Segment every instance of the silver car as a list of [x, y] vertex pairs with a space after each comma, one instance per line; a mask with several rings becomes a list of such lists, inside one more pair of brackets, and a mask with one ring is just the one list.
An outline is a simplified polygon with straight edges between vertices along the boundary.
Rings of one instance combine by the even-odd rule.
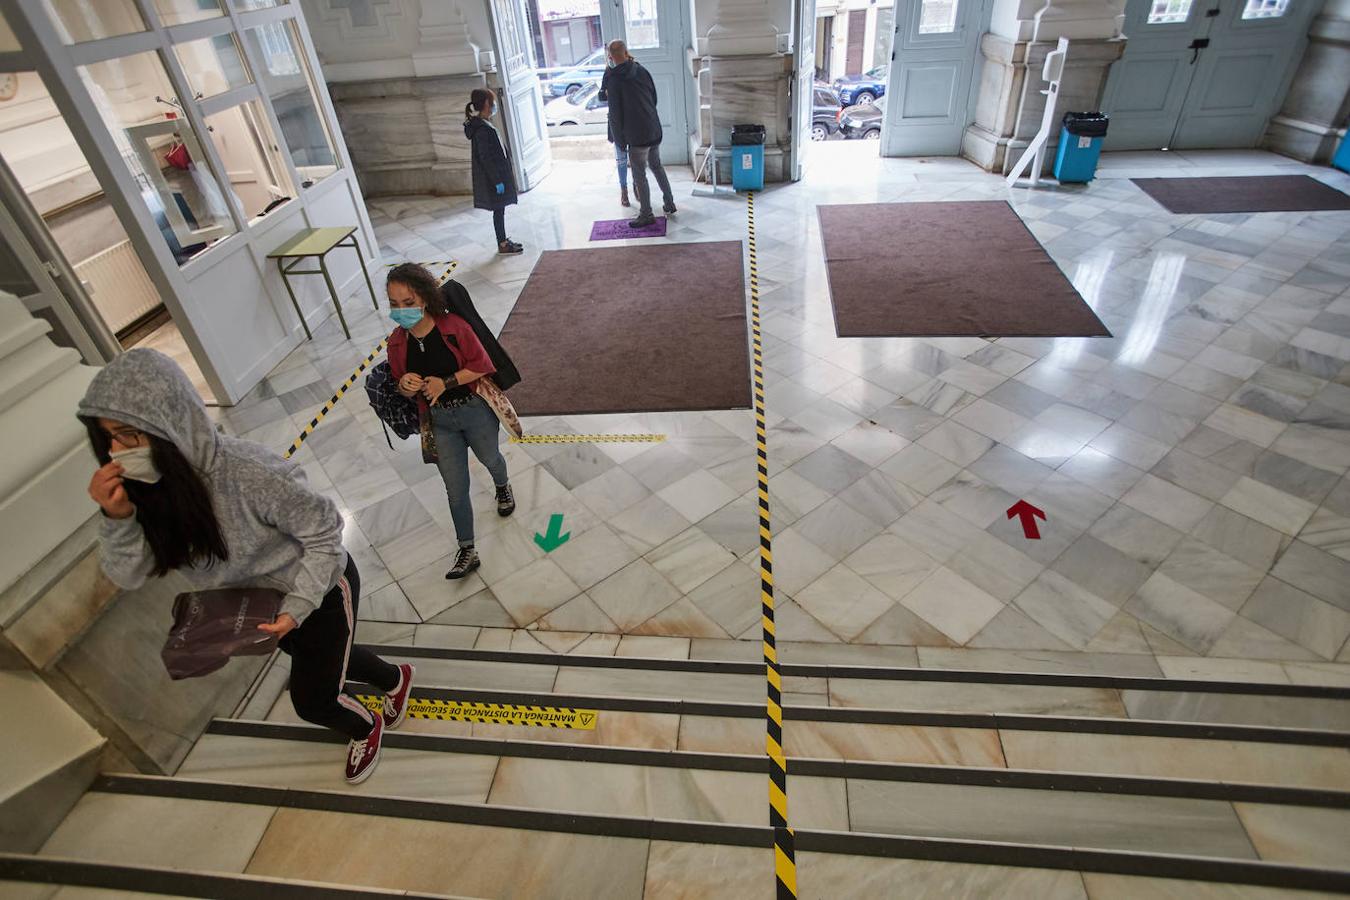
[[547, 103], [544, 107], [545, 125], [552, 126], [606, 124], [608, 120], [608, 112], [607, 103], [598, 98], [599, 84], [591, 84], [571, 95], [558, 98]]

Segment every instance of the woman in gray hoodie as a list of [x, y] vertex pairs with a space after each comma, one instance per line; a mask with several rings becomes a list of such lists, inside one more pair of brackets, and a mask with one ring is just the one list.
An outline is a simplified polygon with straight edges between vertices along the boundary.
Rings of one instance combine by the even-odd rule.
[[[95, 377], [78, 408], [100, 465], [88, 489], [104, 515], [100, 531], [101, 566], [110, 579], [124, 590], [135, 590], [148, 579], [176, 571], [197, 589], [250, 586], [276, 588], [286, 595], [276, 622], [258, 627], [278, 637], [280, 648], [292, 657], [290, 692], [297, 714], [307, 721], [339, 731], [351, 738], [345, 775], [353, 785], [367, 779], [378, 761], [383, 729], [397, 727], [405, 717], [414, 667], [393, 665], [352, 643], [359, 599], [359, 573], [342, 544], [343, 518], [331, 500], [307, 487], [301, 468], [259, 445], [219, 434], [187, 376], [166, 355], [140, 348], [117, 357]], [[382, 715], [375, 716], [343, 689], [348, 675], [386, 692]]]

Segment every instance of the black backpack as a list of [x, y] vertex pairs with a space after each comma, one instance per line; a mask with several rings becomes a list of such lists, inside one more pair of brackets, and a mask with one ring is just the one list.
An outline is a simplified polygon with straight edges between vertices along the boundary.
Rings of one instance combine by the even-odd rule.
[[420, 432], [419, 410], [416, 402], [400, 394], [397, 389], [397, 383], [392, 375], [387, 359], [373, 367], [365, 378], [365, 387], [370, 405], [386, 428], [386, 437], [388, 442], [387, 430], [392, 429], [402, 440]]

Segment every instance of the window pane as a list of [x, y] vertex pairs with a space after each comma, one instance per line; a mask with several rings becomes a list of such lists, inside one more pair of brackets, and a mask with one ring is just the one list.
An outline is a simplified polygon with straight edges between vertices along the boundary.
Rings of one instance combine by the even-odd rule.
[[955, 31], [958, 0], [923, 0], [919, 30], [919, 34], [951, 33]]
[[209, 97], [251, 83], [250, 78], [234, 35], [227, 33], [208, 38], [177, 45], [175, 50], [191, 86], [199, 97]]
[[141, 196], [180, 265], [236, 230], [218, 181], [209, 168], [199, 140], [188, 121], [182, 117], [180, 103], [166, 75], [164, 65], [157, 53], [148, 52], [78, 68], [80, 75], [131, 174], [141, 187]]
[[8, 292], [20, 298], [30, 296], [39, 292], [35, 282], [8, 243], [0, 241], [0, 291]]
[[277, 202], [290, 199], [294, 192], [280, 149], [260, 101], [254, 100], [227, 109], [206, 118], [210, 136], [220, 156], [232, 189], [249, 219], [254, 219], [269, 211]]
[[873, 65], [889, 67], [894, 35], [894, 7], [878, 8], [876, 10], [876, 17], [875, 34], [873, 50]]
[[1194, 0], [1154, 0], [1147, 19], [1147, 24], [1169, 24], [1185, 22], [1189, 15]]
[[147, 27], [133, 0], [101, 0], [97, 3], [91, 3], [86, 0], [45, 0], [51, 17], [65, 43], [79, 43], [119, 35], [144, 31]]
[[1280, 17], [1284, 15], [1288, 7], [1289, 0], [1248, 0], [1241, 16], [1244, 20]]
[[219, 0], [154, 0], [154, 5], [164, 26], [171, 26], [223, 16], [223, 11]]
[[283, 5], [290, 0], [233, 0], [235, 9], [241, 11], [269, 8]]
[[630, 50], [660, 47], [659, 24], [656, 0], [624, 0], [623, 4], [626, 28], [627, 44]]
[[5, 52], [16, 51], [20, 49], [19, 42], [5, 19], [3, 13], [0, 13], [0, 52]]
[[304, 61], [302, 50], [292, 22], [278, 22], [245, 31], [244, 38], [259, 62], [256, 78], [270, 98], [282, 131], [283, 142], [306, 187], [332, 174], [338, 166], [333, 144], [312, 87], [310, 75]]

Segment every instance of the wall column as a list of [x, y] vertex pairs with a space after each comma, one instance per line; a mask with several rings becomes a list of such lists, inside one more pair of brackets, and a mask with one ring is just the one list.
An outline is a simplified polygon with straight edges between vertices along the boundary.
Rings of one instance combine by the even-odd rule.
[[785, 180], [790, 147], [788, 87], [792, 76], [792, 56], [778, 52], [780, 34], [767, 0], [717, 0], [712, 22], [703, 36], [696, 40], [697, 88], [699, 109], [698, 128], [691, 151], [692, 166], [701, 167], [715, 138], [720, 163], [719, 180], [729, 180], [730, 135], [733, 124], [747, 123], [762, 124], [766, 127], [765, 179], [772, 182]]
[[1345, 132], [1346, 121], [1350, 114], [1350, 0], [1329, 0], [1310, 28], [1309, 43], [1280, 112], [1271, 120], [1262, 144], [1266, 148], [1308, 163], [1327, 164]]
[[367, 15], [354, 17], [347, 8], [334, 8], [317, 0], [305, 0], [307, 16], [347, 145], [365, 196], [408, 194], [462, 194], [472, 192], [470, 147], [462, 132], [463, 110], [471, 91], [488, 84], [479, 64], [480, 49], [490, 44], [485, 3], [452, 3], [447, 0], [383, 0], [371, 3]]
[[[1061, 35], [1071, 40], [1060, 90], [1058, 112], [1098, 110], [1111, 64], [1124, 53], [1125, 39], [1117, 34], [1124, 0], [1059, 0], [1052, 6], [1031, 0], [995, 0], [990, 31], [982, 36], [980, 47], [982, 59], [974, 123], [968, 127], [962, 141], [961, 154], [989, 171], [1006, 173], [1038, 131], [1044, 110], [1042, 65]], [[1044, 7], [1038, 32], [1035, 26], [1035, 16]], [[1047, 170], [1053, 161], [1053, 154], [1046, 154]]]

